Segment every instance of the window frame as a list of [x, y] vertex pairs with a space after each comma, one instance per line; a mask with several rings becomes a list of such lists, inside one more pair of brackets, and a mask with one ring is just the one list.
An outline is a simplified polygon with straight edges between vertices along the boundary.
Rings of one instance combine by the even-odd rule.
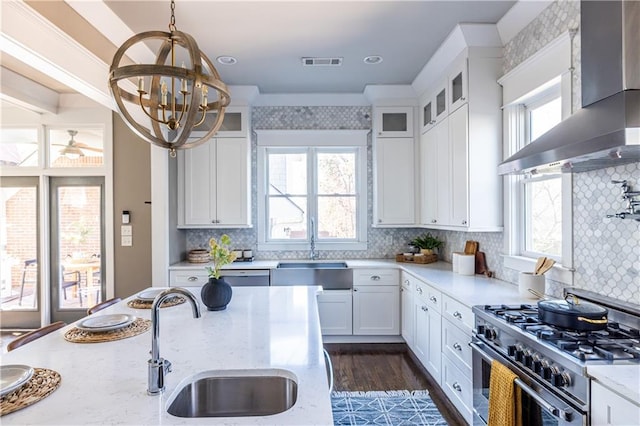
[[[307, 152], [307, 227], [309, 231], [311, 218], [315, 221], [314, 237], [316, 250], [367, 250], [367, 130], [258, 130], [257, 156], [258, 216], [258, 250], [310, 250], [310, 235], [305, 239], [294, 240], [270, 239], [268, 235], [268, 201], [269, 195], [268, 186], [268, 152], [300, 151], [300, 147]], [[342, 151], [356, 153], [356, 189], [355, 193], [356, 205], [356, 239], [318, 239], [317, 176], [317, 153]]]

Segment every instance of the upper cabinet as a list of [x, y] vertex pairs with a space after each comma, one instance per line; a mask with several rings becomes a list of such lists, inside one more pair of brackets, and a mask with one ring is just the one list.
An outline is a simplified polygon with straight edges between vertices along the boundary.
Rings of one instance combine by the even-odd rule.
[[413, 107], [376, 107], [374, 110], [374, 126], [376, 137], [413, 137], [414, 133], [413, 122]]
[[373, 163], [374, 167], [374, 203], [373, 226], [378, 227], [401, 227], [416, 226], [416, 197], [415, 172], [416, 152], [413, 121], [414, 107], [374, 107]]
[[[420, 224], [427, 228], [482, 232], [493, 232], [502, 230], [502, 181], [496, 170], [501, 158], [502, 135], [501, 89], [497, 82], [501, 69], [501, 57], [487, 56], [482, 49], [475, 51], [469, 47], [446, 69], [447, 83], [445, 89], [447, 117], [422, 127], [423, 132], [420, 139]], [[422, 106], [435, 101], [431, 93], [442, 93], [442, 84], [435, 86], [422, 97]]]
[[[227, 107], [223, 119], [221, 126], [214, 136], [217, 137], [249, 137], [249, 115], [247, 107]], [[218, 112], [213, 111], [208, 113], [203, 123], [195, 128], [196, 136], [200, 133], [204, 134], [213, 127]]]
[[433, 127], [441, 121], [447, 116], [449, 109], [448, 97], [449, 89], [446, 80], [442, 80], [441, 84], [439, 84], [431, 91], [429, 96], [425, 99], [421, 105], [421, 130], [423, 133]]

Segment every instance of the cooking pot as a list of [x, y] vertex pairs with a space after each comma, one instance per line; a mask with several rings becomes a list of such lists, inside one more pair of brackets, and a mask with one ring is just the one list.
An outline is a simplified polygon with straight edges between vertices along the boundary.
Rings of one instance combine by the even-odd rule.
[[608, 313], [607, 309], [592, 303], [580, 301], [577, 297], [570, 295], [566, 299], [552, 300], [542, 300], [538, 302], [538, 319], [544, 323], [555, 326], [580, 331], [596, 331], [606, 328], [608, 321], [607, 317]]

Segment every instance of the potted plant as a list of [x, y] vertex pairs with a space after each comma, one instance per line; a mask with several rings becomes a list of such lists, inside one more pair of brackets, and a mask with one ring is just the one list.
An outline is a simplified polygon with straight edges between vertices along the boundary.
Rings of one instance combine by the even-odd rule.
[[444, 242], [435, 237], [430, 233], [425, 234], [417, 237], [410, 242], [410, 244], [420, 248], [422, 253], [426, 255], [434, 254], [433, 250], [441, 248]]
[[213, 266], [206, 266], [208, 272], [209, 278], [208, 282], [203, 287], [201, 293], [201, 298], [208, 310], [213, 311], [225, 310], [232, 297], [232, 288], [220, 275], [220, 270], [223, 266], [232, 262], [236, 259], [236, 254], [230, 249], [231, 241], [229, 235], [223, 234], [218, 241], [212, 237], [209, 241], [209, 254]]

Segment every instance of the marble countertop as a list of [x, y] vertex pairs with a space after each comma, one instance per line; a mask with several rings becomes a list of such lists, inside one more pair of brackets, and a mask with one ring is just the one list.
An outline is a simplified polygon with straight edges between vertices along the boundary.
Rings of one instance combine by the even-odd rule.
[[[62, 384], [53, 394], [29, 407], [2, 417], [2, 425], [19, 424], [121, 424], [190, 425], [209, 424], [295, 425], [306, 424], [333, 425], [316, 298], [319, 287], [239, 287], [233, 289], [233, 298], [225, 311], [209, 312], [202, 304], [202, 317], [195, 320], [189, 303], [161, 309], [159, 347], [161, 356], [171, 362], [173, 371], [165, 377], [165, 393], [158, 396], [147, 396], [147, 362], [151, 345], [151, 331], [129, 338], [112, 342], [79, 344], [68, 342], [62, 337], [72, 324], [2, 356], [2, 364], [24, 364], [36, 367], [53, 369], [61, 374]], [[166, 409], [176, 391], [194, 375], [209, 370], [244, 370], [249, 369], [283, 369], [297, 377], [298, 395], [296, 404], [284, 413], [260, 417], [214, 418], [187, 419], [168, 415]], [[150, 310], [129, 308], [125, 301], [94, 314], [125, 313], [150, 320]], [[200, 299], [200, 287], [188, 289]]]
[[630, 400], [640, 406], [640, 365], [637, 364], [633, 365], [587, 365], [587, 374], [594, 380], [600, 383], [605, 387], [625, 398]]

